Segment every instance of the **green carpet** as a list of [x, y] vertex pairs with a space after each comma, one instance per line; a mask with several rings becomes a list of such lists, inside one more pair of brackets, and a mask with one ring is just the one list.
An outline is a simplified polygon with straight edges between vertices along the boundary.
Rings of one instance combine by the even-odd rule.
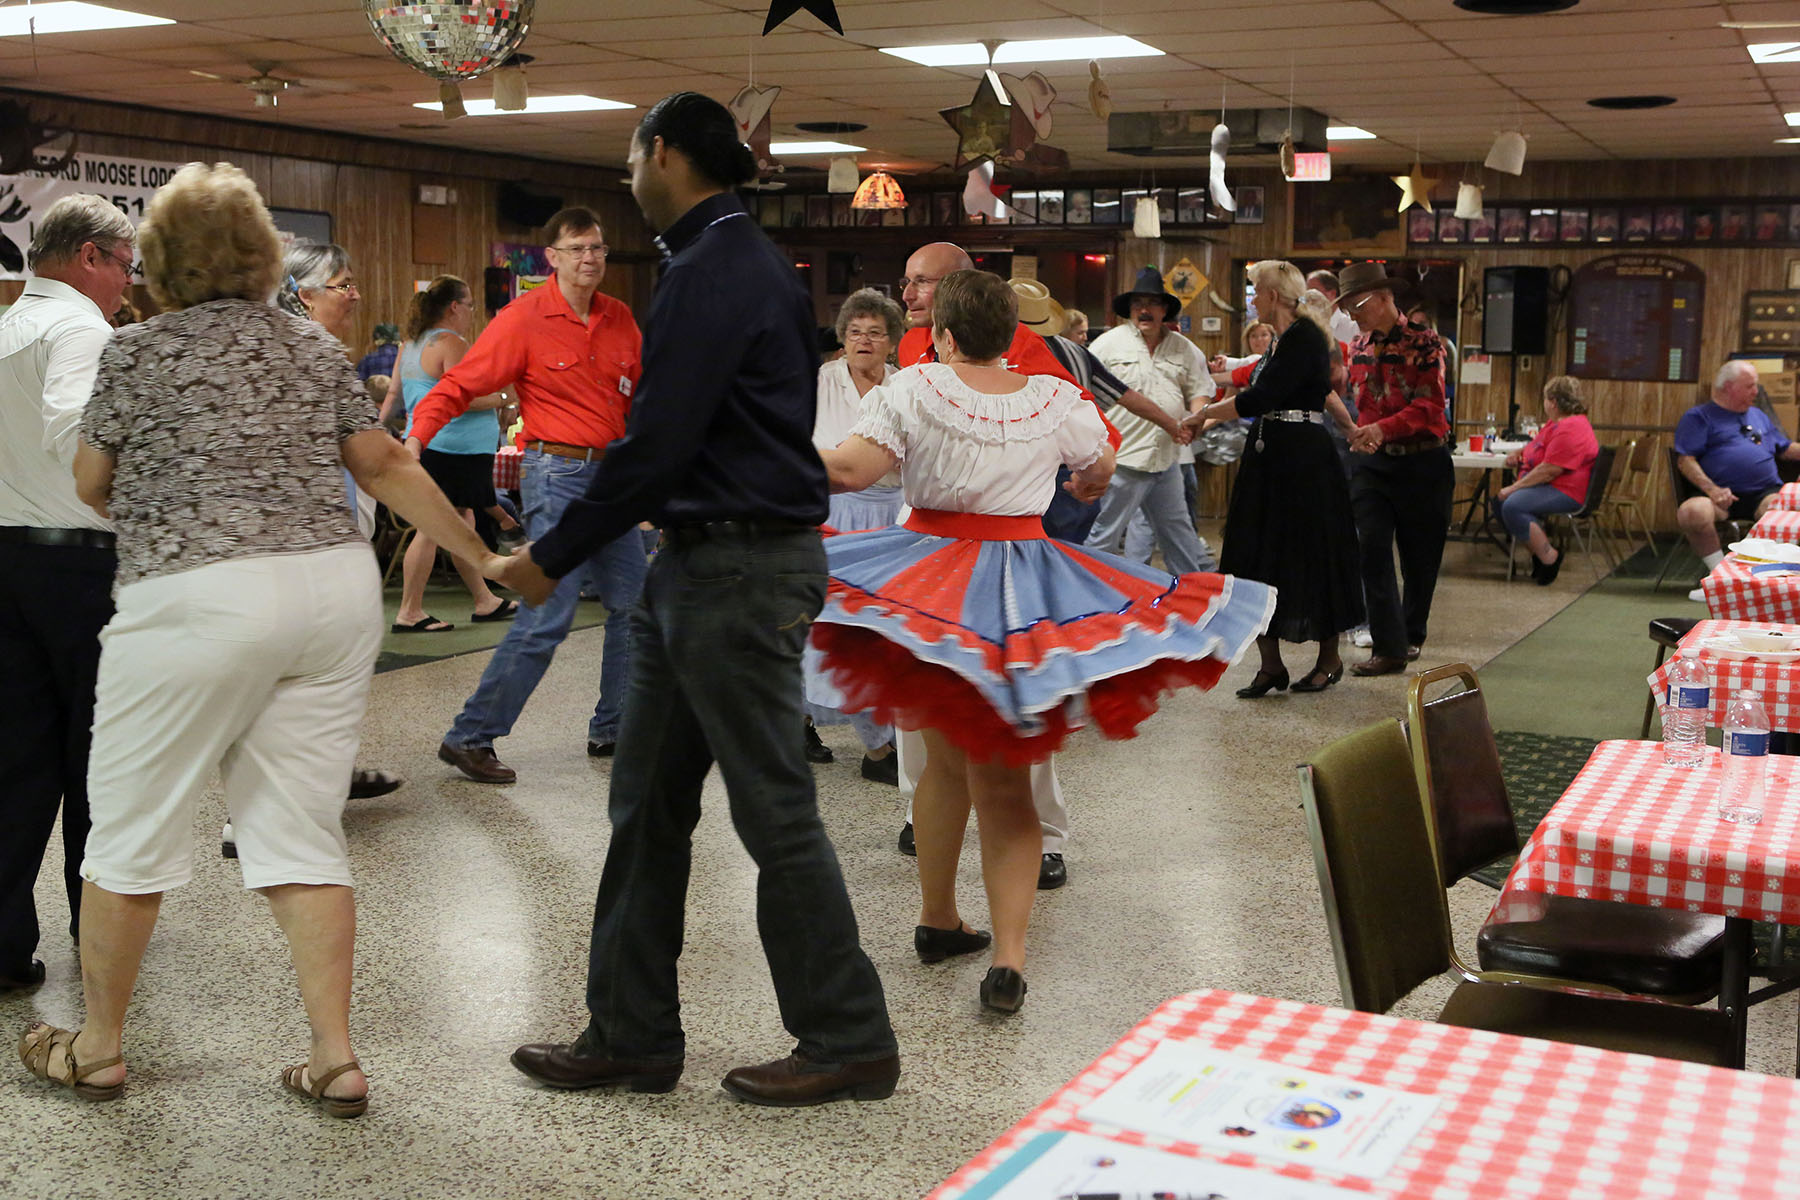
[[[430, 633], [396, 633], [391, 630], [399, 604], [398, 585], [383, 592], [385, 632], [382, 649], [375, 668], [378, 673], [494, 648], [512, 625], [510, 621], [472, 623], [473, 606], [468, 591], [459, 584], [439, 586], [435, 583], [426, 589], [423, 606], [427, 613], [455, 626], [452, 630]], [[584, 601], [578, 606], [572, 629], [585, 629], [605, 622], [606, 609], [596, 601]]]

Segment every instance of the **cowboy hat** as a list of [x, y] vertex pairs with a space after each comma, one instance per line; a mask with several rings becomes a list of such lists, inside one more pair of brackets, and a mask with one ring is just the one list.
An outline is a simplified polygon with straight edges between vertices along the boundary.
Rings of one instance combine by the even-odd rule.
[[1112, 310], [1120, 317], [1130, 317], [1130, 300], [1135, 296], [1151, 296], [1162, 300], [1165, 306], [1167, 319], [1173, 320], [1182, 310], [1182, 301], [1166, 290], [1161, 272], [1155, 267], [1147, 265], [1140, 269], [1131, 289], [1115, 297]]
[[1035, 280], [1015, 278], [1008, 281], [1017, 301], [1019, 323], [1040, 336], [1047, 337], [1061, 333], [1067, 322], [1067, 314], [1063, 307], [1051, 297], [1047, 286]]
[[1368, 292], [1385, 288], [1394, 294], [1397, 300], [1407, 288], [1406, 280], [1401, 277], [1388, 275], [1384, 266], [1376, 261], [1350, 264], [1339, 273], [1339, 293], [1334, 306], [1345, 310], [1346, 303], [1354, 297]]

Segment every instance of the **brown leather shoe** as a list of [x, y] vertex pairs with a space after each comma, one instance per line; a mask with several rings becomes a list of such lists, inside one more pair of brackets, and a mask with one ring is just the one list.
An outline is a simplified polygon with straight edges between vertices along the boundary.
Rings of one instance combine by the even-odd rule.
[[1422, 651], [1422, 645], [1414, 644], [1409, 644], [1405, 653], [1405, 657], [1408, 662], [1416, 661], [1421, 657]]
[[1372, 655], [1370, 658], [1351, 667], [1352, 673], [1360, 677], [1379, 676], [1406, 671], [1407, 661], [1404, 657], [1377, 655]]
[[526, 1044], [515, 1050], [510, 1060], [517, 1069], [545, 1086], [570, 1090], [612, 1085], [625, 1085], [632, 1092], [667, 1093], [677, 1086], [684, 1062], [649, 1063], [617, 1059], [584, 1053], [581, 1042], [569, 1044]]
[[900, 1072], [898, 1054], [871, 1061], [837, 1064], [813, 1062], [795, 1053], [783, 1059], [757, 1066], [735, 1068], [722, 1080], [723, 1088], [741, 1100], [767, 1106], [790, 1107], [812, 1106], [842, 1099], [868, 1101], [885, 1099], [893, 1093]]
[[510, 784], [516, 781], [516, 771], [500, 762], [492, 747], [454, 747], [446, 742], [440, 745], [438, 755], [440, 760], [455, 767], [468, 778], [474, 781], [493, 784]]

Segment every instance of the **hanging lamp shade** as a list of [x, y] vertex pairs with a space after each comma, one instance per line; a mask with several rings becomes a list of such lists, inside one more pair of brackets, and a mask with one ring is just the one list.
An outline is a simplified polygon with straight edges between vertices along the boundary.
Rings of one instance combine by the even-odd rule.
[[834, 194], [855, 193], [858, 189], [859, 173], [855, 160], [848, 157], [838, 157], [830, 161], [827, 178], [827, 192]]
[[857, 189], [851, 203], [851, 208], [867, 210], [887, 210], [902, 209], [906, 207], [906, 199], [903, 191], [895, 179], [885, 171], [877, 170], [864, 180]]
[[1138, 198], [1135, 205], [1133, 223], [1133, 235], [1140, 238], [1151, 239], [1161, 237], [1160, 213], [1157, 199], [1152, 196]]
[[1459, 219], [1468, 220], [1478, 220], [1482, 216], [1484, 201], [1483, 190], [1479, 184], [1459, 183], [1454, 216]]
[[1521, 175], [1528, 149], [1525, 134], [1516, 130], [1501, 131], [1497, 136], [1484, 163], [1486, 168], [1514, 175]]

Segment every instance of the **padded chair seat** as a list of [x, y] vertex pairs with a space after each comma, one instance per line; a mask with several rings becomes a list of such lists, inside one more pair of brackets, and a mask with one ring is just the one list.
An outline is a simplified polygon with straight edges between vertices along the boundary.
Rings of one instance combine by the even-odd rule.
[[1465, 982], [1457, 987], [1437, 1019], [1445, 1024], [1718, 1066], [1727, 1066], [1726, 1027], [1717, 1010], [1573, 994], [1520, 985]]
[[1724, 917], [1599, 900], [1549, 896], [1542, 920], [1487, 924], [1480, 931], [1476, 943], [1480, 968], [1593, 982], [1644, 995], [1681, 998], [1687, 1003], [1699, 1003], [1717, 994], [1721, 982]]
[[1686, 636], [1698, 623], [1698, 619], [1665, 617], [1653, 619], [1649, 622], [1649, 637], [1654, 641], [1671, 649], [1676, 648], [1682, 638]]

